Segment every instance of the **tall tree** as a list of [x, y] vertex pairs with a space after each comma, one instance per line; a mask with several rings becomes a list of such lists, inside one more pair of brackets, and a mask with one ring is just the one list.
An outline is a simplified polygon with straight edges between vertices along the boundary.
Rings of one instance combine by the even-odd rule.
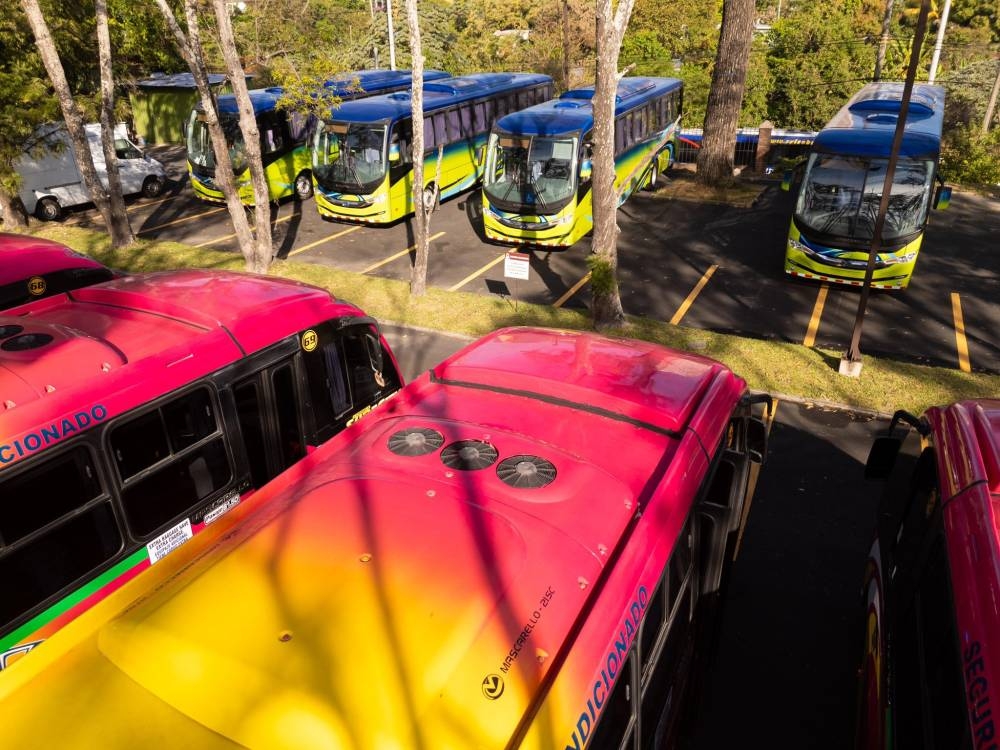
[[[227, 142], [219, 120], [214, 98], [208, 82], [208, 74], [204, 58], [197, 4], [197, 0], [184, 0], [184, 11], [187, 30], [186, 34], [179, 24], [166, 0], [154, 0], [175, 39], [176, 44], [194, 79], [212, 144], [215, 160], [215, 180], [222, 190], [237, 239], [248, 270], [255, 271], [259, 268], [257, 248], [244, 206], [239, 196]], [[270, 247], [266, 258], [270, 262]]]
[[222, 53], [226, 63], [238, 108], [240, 128], [243, 135], [254, 195], [254, 217], [255, 241], [251, 246], [246, 258], [249, 271], [259, 273], [266, 273], [273, 257], [270, 217], [270, 205], [269, 192], [262, 161], [260, 133], [246, 83], [246, 77], [236, 45], [226, 0], [213, 0], [213, 4]]
[[108, 183], [109, 212], [112, 224], [109, 226], [114, 246], [130, 245], [136, 240], [126, 210], [114, 142], [114, 129], [117, 119], [114, 112], [114, 91], [115, 85], [112, 70], [111, 47], [109, 28], [107, 0], [95, 0], [95, 8], [101, 88], [101, 98], [100, 115], [102, 148], [104, 154]]
[[406, 0], [405, 4], [410, 41], [412, 74], [411, 115], [413, 125], [412, 130], [412, 188], [415, 211], [414, 219], [415, 235], [415, 260], [411, 273], [410, 292], [411, 296], [421, 296], [426, 294], [426, 283], [429, 251], [428, 232], [429, 214], [432, 206], [425, 206], [426, 196], [423, 189], [424, 181], [424, 136], [422, 103], [424, 59], [422, 52], [417, 0]]
[[697, 159], [697, 175], [700, 182], [712, 185], [732, 181], [737, 126], [743, 97], [752, 39], [755, 5], [754, 0], [724, 0], [719, 41], [703, 128], [702, 146]]
[[63, 66], [47, 23], [37, 0], [21, 0], [21, 4], [33, 32], [39, 54], [48, 73], [64, 118], [73, 152], [89, 195], [101, 214], [106, 226], [111, 234], [112, 246], [121, 247], [133, 242], [130, 229], [127, 235], [117, 233], [118, 223], [112, 214], [108, 191], [98, 177], [87, 139], [83, 115], [74, 98], [69, 86]]
[[614, 136], [615, 103], [619, 78], [618, 65], [623, 37], [632, 11], [633, 0], [620, 0], [613, 11], [612, 0], [598, 0], [596, 7], [597, 74], [593, 99], [593, 169], [592, 184], [594, 224], [593, 228], [592, 255], [587, 259], [591, 271], [592, 313], [595, 327], [599, 329], [622, 326], [625, 321], [617, 277], [617, 212], [621, 189], [615, 185]]

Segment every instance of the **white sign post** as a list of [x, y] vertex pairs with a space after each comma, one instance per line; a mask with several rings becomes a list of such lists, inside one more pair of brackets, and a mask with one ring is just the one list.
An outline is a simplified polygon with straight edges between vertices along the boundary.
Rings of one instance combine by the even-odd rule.
[[526, 253], [511, 251], [506, 254], [504, 265], [504, 277], [515, 279], [514, 286], [514, 296], [515, 310], [517, 307], [517, 279], [528, 280], [530, 273], [530, 256]]

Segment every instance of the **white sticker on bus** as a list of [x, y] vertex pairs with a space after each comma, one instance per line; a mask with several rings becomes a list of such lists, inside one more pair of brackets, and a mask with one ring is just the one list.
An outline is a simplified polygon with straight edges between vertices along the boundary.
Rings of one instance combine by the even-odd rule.
[[216, 505], [204, 514], [204, 522], [206, 526], [216, 520], [234, 507], [239, 504], [240, 500], [239, 492], [234, 492], [229, 496], [224, 498]]
[[155, 539], [151, 540], [146, 546], [151, 564], [154, 564], [185, 542], [192, 538], [193, 534], [190, 519], [186, 519]]

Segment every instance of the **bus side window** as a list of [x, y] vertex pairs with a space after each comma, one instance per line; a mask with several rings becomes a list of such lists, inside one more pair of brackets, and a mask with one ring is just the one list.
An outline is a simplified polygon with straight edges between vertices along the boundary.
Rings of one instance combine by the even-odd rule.
[[587, 746], [594, 750], [615, 750], [634, 747], [634, 735], [636, 727], [636, 718], [634, 707], [636, 693], [635, 674], [636, 650], [632, 648], [620, 667], [610, 694], [605, 700], [600, 718]]
[[71, 450], [63, 450], [0, 482], [0, 494], [4, 499], [0, 517], [0, 578], [4, 583], [4, 592], [0, 599], [0, 626], [8, 625], [73, 582], [93, 572], [114, 558], [123, 548], [123, 538], [115, 517], [108, 494], [102, 488], [92, 454], [87, 447], [79, 445]]
[[215, 408], [209, 392], [205, 387], [173, 399], [151, 411], [123, 422], [110, 430], [109, 442], [123, 486], [121, 496], [127, 523], [138, 537], [149, 536], [165, 523], [193, 508], [232, 481], [233, 471], [218, 423]]
[[306, 454], [303, 436], [298, 417], [299, 411], [294, 378], [291, 363], [286, 363], [276, 368], [271, 374], [271, 378], [278, 423], [278, 435], [281, 459], [279, 470], [283, 470], [303, 458]]

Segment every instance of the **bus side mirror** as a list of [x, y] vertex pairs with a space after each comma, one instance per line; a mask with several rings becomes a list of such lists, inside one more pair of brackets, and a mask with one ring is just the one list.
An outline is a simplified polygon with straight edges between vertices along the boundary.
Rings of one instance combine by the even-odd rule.
[[483, 165], [484, 161], [485, 146], [481, 146], [476, 149], [475, 154], [475, 160], [478, 165]]
[[583, 161], [580, 168], [580, 178], [581, 182], [589, 181], [592, 176], [592, 161], [588, 159]]
[[394, 163], [401, 161], [401, 152], [400, 147], [398, 143], [390, 144], [388, 156], [389, 162]]
[[947, 209], [950, 203], [952, 192], [952, 187], [942, 185], [937, 188], [934, 204], [934, 208], [940, 210]]
[[883, 436], [875, 439], [869, 453], [864, 472], [865, 479], [874, 480], [885, 480], [891, 472], [894, 465], [902, 444], [902, 440], [894, 436]]
[[783, 174], [781, 185], [781, 189], [786, 192], [790, 191], [791, 186], [793, 178], [793, 174], [792, 170], [786, 170]]
[[750, 460], [758, 464], [763, 464], [767, 453], [767, 430], [765, 425], [762, 420], [754, 418], [747, 421], [747, 447]]
[[381, 377], [382, 370], [384, 364], [381, 343], [377, 337], [370, 333], [365, 335], [365, 339], [366, 347], [372, 370]]

